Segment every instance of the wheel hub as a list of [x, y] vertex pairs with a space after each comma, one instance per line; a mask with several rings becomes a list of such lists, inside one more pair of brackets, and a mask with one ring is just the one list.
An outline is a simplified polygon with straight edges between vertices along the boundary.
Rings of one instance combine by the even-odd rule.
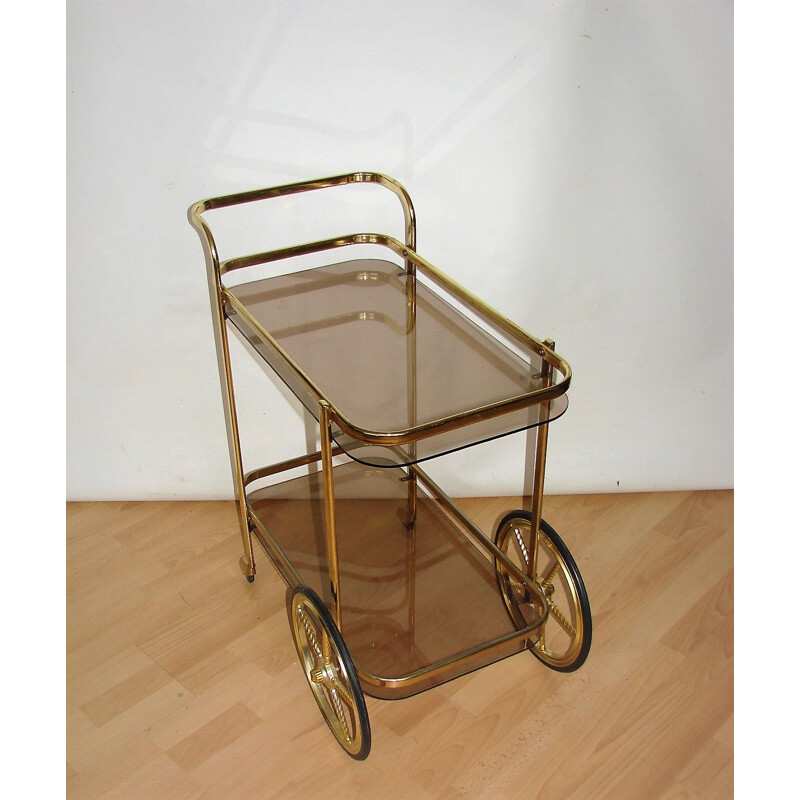
[[320, 685], [329, 690], [337, 689], [337, 682], [335, 673], [332, 662], [324, 662], [323, 664], [312, 669], [309, 674], [313, 683]]

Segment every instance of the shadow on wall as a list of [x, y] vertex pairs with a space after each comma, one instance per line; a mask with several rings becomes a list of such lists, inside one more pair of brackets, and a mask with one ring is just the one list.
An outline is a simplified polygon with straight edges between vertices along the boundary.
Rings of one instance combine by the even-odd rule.
[[[535, 38], [510, 35], [498, 24], [492, 50], [483, 50], [470, 72], [447, 82], [442, 74], [450, 60], [463, 69], [466, 34], [452, 29], [456, 17], [450, 8], [446, 34], [440, 34], [441, 43], [430, 36], [423, 42], [408, 40], [404, 29], [389, 31], [377, 9], [356, 23], [350, 43], [338, 39], [345, 27], [340, 19], [325, 37], [325, 19], [312, 19], [307, 9], [284, 6], [268, 9], [228, 93], [226, 105], [214, 115], [203, 143], [216, 179], [237, 186], [264, 185], [265, 176], [272, 181], [303, 179], [362, 169], [378, 169], [407, 181], [427, 172], [474, 132], [486, 129], [496, 115], [515, 101], [546, 68], [551, 52], [545, 45], [547, 30], [537, 30]], [[380, 30], [381, 47], [368, 45]], [[358, 50], [365, 47], [368, 55], [358, 56]]]

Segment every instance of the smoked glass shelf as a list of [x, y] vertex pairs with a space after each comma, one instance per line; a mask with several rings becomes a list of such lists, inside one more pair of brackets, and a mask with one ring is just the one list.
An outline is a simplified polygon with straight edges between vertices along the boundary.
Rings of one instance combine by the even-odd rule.
[[[509, 636], [513, 640], [493, 649], [489, 661], [524, 650], [525, 642], [514, 636], [516, 629], [499, 598], [494, 564], [469, 543], [434, 501], [420, 491], [414, 528], [403, 524], [408, 492], [401, 470], [376, 469], [351, 461], [335, 466], [336, 516], [343, 634], [366, 691], [378, 697], [401, 697], [425, 687], [405, 677], [434, 672], [437, 667]], [[249, 493], [250, 508], [258, 531], [267, 531], [273, 548], [281, 550], [277, 564], [291, 564], [293, 572], [283, 575], [289, 584], [298, 578], [331, 604], [322, 502], [324, 488], [320, 471]]]
[[[229, 319], [285, 382], [312, 415], [318, 418], [318, 394], [324, 394], [340, 416], [351, 422], [349, 433], [334, 425], [334, 442], [358, 462], [379, 467], [406, 465], [547, 422], [561, 416], [567, 408], [566, 393], [545, 404], [534, 404], [482, 419], [481, 412], [506, 401], [528, 396], [544, 387], [541, 356], [531, 350], [523, 358], [405, 270], [388, 260], [360, 259], [247, 283], [227, 290], [239, 303], [229, 311]], [[472, 414], [476, 422], [454, 430], [420, 438], [414, 434], [427, 424]], [[402, 436], [412, 441], [390, 447], [378, 446], [359, 437], [362, 432]], [[410, 281], [416, 282], [413, 318], [409, 310]]]

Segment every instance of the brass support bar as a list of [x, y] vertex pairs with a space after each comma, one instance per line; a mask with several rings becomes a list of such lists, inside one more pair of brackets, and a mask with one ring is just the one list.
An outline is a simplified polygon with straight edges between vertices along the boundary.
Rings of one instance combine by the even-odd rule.
[[371, 696], [386, 699], [398, 699], [411, 696], [526, 649], [530, 639], [537, 640], [537, 629], [541, 623], [513, 632], [489, 642], [452, 655], [415, 672], [403, 676], [390, 678], [373, 674], [356, 666], [362, 689]]
[[338, 550], [335, 527], [335, 508], [331, 436], [330, 405], [321, 401], [319, 418], [320, 428], [321, 454], [324, 492], [323, 500], [328, 566], [333, 616], [338, 628], [342, 631], [342, 612], [340, 594], [340, 581], [338, 557]]
[[[244, 482], [245, 486], [257, 480], [275, 475], [295, 468], [309, 465], [318, 462], [322, 459], [322, 453], [318, 450], [317, 452], [291, 459], [271, 465], [258, 468], [247, 473], [244, 477]], [[332, 456], [340, 455], [345, 452], [339, 446], [332, 447]]]

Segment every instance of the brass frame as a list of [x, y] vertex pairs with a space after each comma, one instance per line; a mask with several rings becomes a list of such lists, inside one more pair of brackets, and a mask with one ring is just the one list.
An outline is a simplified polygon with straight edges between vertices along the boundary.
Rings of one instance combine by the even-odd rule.
[[[357, 668], [360, 679], [371, 695], [388, 698], [405, 697], [527, 648], [547, 618], [547, 603], [535, 577], [535, 558], [543, 492], [549, 405], [570, 388], [571, 366], [555, 351], [554, 342], [535, 338], [429, 263], [416, 252], [416, 223], [413, 205], [407, 191], [395, 180], [379, 173], [358, 172], [213, 198], [194, 203], [188, 210], [189, 221], [200, 236], [204, 250], [236, 502], [244, 550], [240, 565], [249, 581], [256, 573], [253, 539], [254, 534], [286, 582], [291, 586], [301, 583], [299, 574], [261, 521], [249, 510], [246, 487], [256, 480], [321, 461], [324, 491], [324, 516], [333, 619], [341, 630], [342, 614], [336, 533], [333, 458], [343, 451], [333, 442], [333, 425], [361, 443], [391, 448], [408, 445], [413, 456], [418, 441], [524, 408], [540, 407], [531, 492], [532, 527], [530, 575], [523, 572], [415, 463], [407, 466], [408, 506], [406, 525], [410, 529], [412, 550], [418, 486], [422, 483], [440, 510], [465, 537], [491, 559], [498, 561], [531, 593], [541, 599], [542, 616], [528, 627], [450, 657], [401, 679], [376, 676]], [[236, 270], [281, 260], [361, 244], [384, 246], [403, 259], [407, 276], [407, 303], [409, 412], [410, 426], [404, 430], [380, 431], [365, 429], [347, 418], [224, 284], [223, 276]], [[416, 287], [419, 273], [471, 310], [492, 327], [543, 359], [543, 387], [514, 397], [424, 423], [416, 422]], [[211, 210], [355, 183], [374, 183], [392, 191], [401, 202], [405, 225], [405, 243], [379, 233], [356, 233], [220, 261], [214, 236], [202, 214]], [[320, 435], [320, 451], [244, 474], [226, 321], [234, 314], [239, 315], [281, 366], [297, 377], [316, 404]], [[409, 613], [413, 624], [413, 605]]]

